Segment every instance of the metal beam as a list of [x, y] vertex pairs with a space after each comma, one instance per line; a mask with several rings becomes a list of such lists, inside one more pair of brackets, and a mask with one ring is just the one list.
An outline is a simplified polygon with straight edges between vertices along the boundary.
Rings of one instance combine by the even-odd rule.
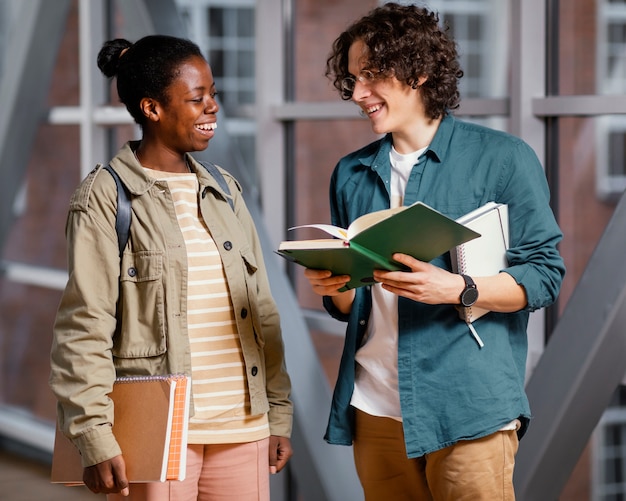
[[9, 230], [13, 220], [13, 206], [15, 198], [25, 177], [26, 169], [36, 136], [38, 123], [45, 115], [44, 111], [50, 85], [51, 77], [70, 6], [70, 0], [22, 0], [15, 24], [19, 29], [12, 30], [5, 53], [10, 54], [11, 66], [3, 71], [0, 83], [0, 102], [3, 108], [0, 118], [0, 171], [3, 181], [0, 185], [0, 249], [4, 248]]
[[623, 195], [555, 329], [546, 348], [526, 387], [534, 418], [527, 434], [522, 440], [516, 462], [515, 482], [517, 497], [520, 501], [557, 500], [608, 403], [615, 389], [622, 381], [626, 368], [626, 269], [623, 265], [624, 239], [626, 232], [626, 195]]
[[615, 96], [585, 95], [576, 95], [572, 96], [552, 96], [533, 99], [533, 114], [538, 117], [567, 116], [592, 116], [622, 114], [626, 114], [626, 100]]
[[262, 132], [262, 137], [257, 137], [256, 146], [256, 155], [261, 187], [263, 209], [272, 241], [277, 242], [281, 241], [287, 224], [286, 202], [288, 194], [287, 183], [287, 145], [286, 130], [283, 124], [272, 115], [272, 107], [282, 107], [286, 100], [288, 71], [287, 50], [284, 34], [291, 31], [292, 17], [290, 13], [291, 0], [267, 0], [257, 3], [255, 27], [256, 31], [256, 49], [258, 56], [255, 63], [257, 112], [256, 116], [257, 130]]
[[534, 149], [543, 164], [544, 159], [545, 143], [545, 123], [532, 113], [532, 98], [545, 96], [545, 61], [546, 19], [545, 0], [512, 0], [511, 9], [513, 22], [511, 24], [511, 49], [510, 132], [522, 138]]
[[106, 134], [103, 128], [92, 122], [91, 117], [96, 104], [105, 101], [106, 91], [106, 82], [94, 63], [101, 46], [100, 42], [105, 36], [105, 23], [101, 21], [105, 18], [106, 9], [105, 0], [79, 0], [79, 64], [80, 86], [79, 105], [80, 115], [79, 125], [80, 133], [80, 179], [84, 178], [93, 168], [96, 164], [106, 159]]
[[[359, 114], [359, 108], [351, 102], [341, 102], [331, 101], [329, 102], [287, 102], [271, 106], [269, 110], [271, 114], [271, 118], [276, 121], [321, 120], [368, 120]], [[498, 116], [509, 116], [509, 98], [469, 98], [463, 100], [458, 109], [454, 111], [454, 116], [472, 116], [476, 117], [483, 116], [489, 117]]]

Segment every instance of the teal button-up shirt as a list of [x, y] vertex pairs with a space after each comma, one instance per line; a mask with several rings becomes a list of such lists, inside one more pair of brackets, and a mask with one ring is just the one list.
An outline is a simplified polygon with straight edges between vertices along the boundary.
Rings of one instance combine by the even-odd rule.
[[[509, 204], [510, 248], [507, 253], [509, 266], [505, 269], [526, 291], [528, 303], [526, 309], [513, 313], [490, 313], [473, 323], [485, 345], [480, 348], [452, 305], [429, 305], [399, 297], [398, 348], [399, 393], [408, 457], [417, 457], [450, 445], [460, 440], [475, 439], [491, 434], [516, 418], [521, 419], [520, 437], [524, 434], [531, 416], [524, 387], [527, 346], [527, 327], [529, 312], [555, 302], [566, 269], [556, 246], [563, 237], [549, 205], [549, 192], [544, 172], [533, 150], [518, 137], [446, 116], [442, 121], [432, 142], [413, 168], [406, 188], [404, 204], [409, 205], [419, 200], [452, 218], [457, 218], [491, 201]], [[391, 170], [389, 155], [392, 144], [391, 135], [387, 136], [339, 160], [332, 176], [330, 190], [332, 224], [345, 227], [362, 214], [389, 207]], [[371, 289], [358, 288], [350, 315], [341, 315], [326, 297], [323, 302], [332, 316], [348, 322], [345, 343], [325, 439], [331, 443], [351, 445], [353, 436], [353, 410], [350, 405], [355, 375], [355, 354], [363, 339], [371, 309]], [[446, 253], [431, 262], [450, 271], [450, 255]]]

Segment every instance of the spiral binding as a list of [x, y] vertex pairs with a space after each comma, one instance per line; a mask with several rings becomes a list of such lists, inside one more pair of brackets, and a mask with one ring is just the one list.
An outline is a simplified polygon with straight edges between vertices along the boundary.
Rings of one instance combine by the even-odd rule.
[[[466, 274], [466, 259], [465, 248], [464, 244], [457, 247], [457, 265], [459, 274]], [[462, 307], [464, 319], [467, 323], [471, 323], [471, 307]]]
[[147, 381], [145, 382], [154, 381], [162, 381], [176, 379], [180, 379], [188, 376], [182, 373], [174, 373], [176, 374], [156, 375], [130, 376], [120, 376], [115, 379], [115, 383], [121, 383], [136, 382]]

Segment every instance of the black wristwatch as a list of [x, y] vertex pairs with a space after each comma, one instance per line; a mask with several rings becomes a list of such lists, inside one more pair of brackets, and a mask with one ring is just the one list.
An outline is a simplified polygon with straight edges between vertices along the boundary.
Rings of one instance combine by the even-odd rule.
[[462, 274], [462, 276], [465, 282], [465, 287], [460, 295], [460, 302], [463, 307], [471, 307], [477, 300], [479, 295], [477, 287], [475, 283], [472, 278], [466, 275]]

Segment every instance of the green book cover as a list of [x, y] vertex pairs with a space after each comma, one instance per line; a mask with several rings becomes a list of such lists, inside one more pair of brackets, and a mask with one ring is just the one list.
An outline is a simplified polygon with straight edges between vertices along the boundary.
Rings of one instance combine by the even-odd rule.
[[350, 275], [351, 279], [346, 288], [355, 288], [373, 284], [373, 269], [398, 270], [405, 269], [402, 265], [394, 261], [391, 256], [397, 252], [410, 255], [420, 260], [428, 262], [454, 247], [480, 236], [480, 234], [433, 209], [425, 204], [418, 202], [412, 205], [374, 212], [357, 219], [346, 230], [329, 225], [305, 225], [305, 227], [317, 227], [338, 238], [329, 239], [297, 240], [283, 241], [276, 252], [288, 260], [308, 268], [330, 270], [335, 275]]

